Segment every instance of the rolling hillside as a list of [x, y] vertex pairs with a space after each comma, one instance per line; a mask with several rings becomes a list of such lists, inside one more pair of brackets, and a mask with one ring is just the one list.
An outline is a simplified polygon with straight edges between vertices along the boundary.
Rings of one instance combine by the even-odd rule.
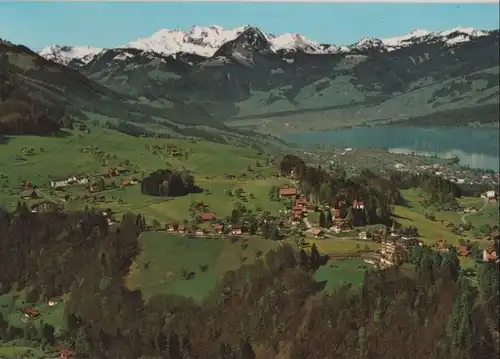
[[140, 97], [129, 94], [120, 93], [95, 81], [81, 73], [64, 65], [45, 59], [24, 46], [16, 45], [6, 41], [0, 41], [0, 134], [7, 135], [29, 134], [38, 135], [52, 135], [58, 133], [63, 124], [68, 117], [77, 122], [87, 121], [137, 136], [142, 135], [173, 137], [196, 137], [218, 142], [254, 146], [282, 146], [281, 141], [270, 137], [257, 136], [249, 131], [230, 129], [222, 122], [215, 118], [201, 105], [193, 102], [178, 100], [161, 104], [152, 104]]

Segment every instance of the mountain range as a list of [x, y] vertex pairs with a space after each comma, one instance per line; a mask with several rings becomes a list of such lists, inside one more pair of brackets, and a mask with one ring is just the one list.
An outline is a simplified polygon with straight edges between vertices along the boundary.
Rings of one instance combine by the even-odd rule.
[[[435, 32], [416, 30], [406, 35], [387, 39], [365, 38], [351, 45], [321, 44], [298, 34], [272, 35], [250, 25], [227, 30], [217, 26], [195, 26], [189, 31], [161, 30], [150, 37], [136, 40], [115, 48], [105, 49], [89, 46], [54, 45], [35, 53], [23, 46], [0, 41], [0, 55], [7, 54], [10, 84], [37, 102], [50, 103], [76, 116], [95, 118], [108, 122], [123, 121], [176, 134], [207, 134], [240, 140], [251, 133], [247, 130], [279, 135], [287, 133], [360, 125], [379, 125], [393, 123], [432, 125], [464, 125], [476, 122], [497, 122], [499, 114], [499, 32], [464, 28]], [[233, 131], [242, 131], [235, 137], [230, 135]]]
[[[132, 41], [116, 48], [130, 48], [153, 52], [165, 55], [172, 55], [178, 53], [188, 53], [211, 58], [223, 44], [236, 39], [247, 31], [251, 31], [259, 34], [269, 43], [269, 47], [275, 52], [289, 52], [300, 51], [312, 54], [352, 53], [372, 49], [384, 52], [391, 51], [421, 43], [443, 42], [450, 46], [469, 41], [482, 36], [486, 36], [491, 32], [470, 28], [457, 28], [444, 31], [432, 32], [427, 30], [417, 29], [405, 35], [391, 38], [381, 39], [370, 37], [366, 37], [353, 44], [345, 45], [321, 44], [297, 33], [288, 33], [277, 36], [273, 34], [263, 32], [259, 29], [248, 25], [237, 27], [233, 29], [226, 29], [217, 25], [210, 26], [194, 26], [188, 31], [163, 29], [146, 38], [142, 38]], [[39, 54], [44, 57], [67, 65], [73, 60], [78, 60], [84, 63], [88, 63], [99, 53], [106, 49], [90, 46], [51, 45], [41, 50]]]

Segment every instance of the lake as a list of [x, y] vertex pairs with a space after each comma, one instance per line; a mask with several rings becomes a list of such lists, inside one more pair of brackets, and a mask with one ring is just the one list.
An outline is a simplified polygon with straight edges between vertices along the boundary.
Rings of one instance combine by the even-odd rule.
[[458, 157], [461, 165], [467, 165], [473, 168], [491, 169], [499, 172], [499, 142], [500, 138], [498, 128], [471, 128], [467, 127], [457, 128], [432, 128], [397, 126], [386, 126], [382, 127], [363, 127], [344, 129], [332, 131], [313, 132], [287, 135], [283, 137], [285, 141], [302, 145], [313, 145], [318, 144], [331, 145], [337, 147], [368, 148], [376, 148], [387, 149], [391, 152], [400, 153], [415, 153], [425, 155], [435, 155], [442, 158]]

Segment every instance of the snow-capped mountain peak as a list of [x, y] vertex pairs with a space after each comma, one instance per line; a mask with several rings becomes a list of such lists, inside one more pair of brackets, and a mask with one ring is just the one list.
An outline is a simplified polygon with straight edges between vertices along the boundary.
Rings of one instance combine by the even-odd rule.
[[199, 26], [195, 25], [188, 32], [181, 30], [170, 30], [164, 29], [158, 31], [149, 37], [139, 39], [128, 43], [121, 47], [134, 48], [170, 55], [179, 52], [186, 52], [208, 57], [212, 56], [223, 44], [236, 38], [239, 34], [245, 30], [246, 26], [243, 26], [227, 30], [218, 25], [204, 26]]
[[445, 43], [446, 45], [451, 46], [458, 43], [469, 41], [475, 38], [488, 35], [487, 31], [480, 30], [468, 27], [466, 28], [458, 27], [453, 29], [434, 32], [422, 29], [416, 29], [405, 35], [390, 38], [382, 39], [383, 44], [387, 47], [389, 51], [403, 47], [407, 47], [418, 43], [427, 42], [436, 42], [440, 41]]
[[46, 47], [39, 52], [39, 55], [49, 60], [60, 63], [66, 65], [70, 63], [74, 59], [78, 59], [84, 63], [90, 62], [93, 58], [96, 55], [104, 49], [90, 46], [71, 46], [51, 45]]

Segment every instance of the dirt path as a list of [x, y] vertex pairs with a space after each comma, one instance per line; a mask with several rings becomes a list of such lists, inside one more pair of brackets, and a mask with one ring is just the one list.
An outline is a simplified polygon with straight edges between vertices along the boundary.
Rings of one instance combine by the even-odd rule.
[[478, 212], [467, 213], [462, 216], [461, 218], [461, 222], [465, 224], [467, 224], [466, 217], [472, 214], [477, 213], [482, 211], [487, 207], [488, 203], [488, 199], [484, 198], [483, 199], [484, 203], [482, 207], [478, 210]]

